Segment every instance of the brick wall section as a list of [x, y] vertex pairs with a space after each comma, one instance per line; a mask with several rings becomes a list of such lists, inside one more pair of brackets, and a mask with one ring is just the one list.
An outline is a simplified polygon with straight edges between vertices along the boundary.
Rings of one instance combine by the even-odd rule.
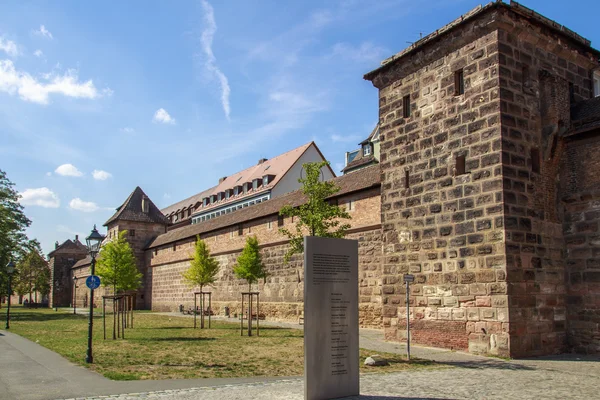
[[73, 300], [71, 267], [78, 261], [86, 257], [86, 253], [78, 250], [70, 251], [67, 250], [63, 251], [59, 250], [49, 261], [49, 265], [51, 272], [51, 279], [52, 285], [49, 298], [49, 303], [51, 307], [67, 307], [71, 306]]
[[[561, 353], [566, 350], [567, 327], [564, 242], [562, 228], [562, 209], [557, 182], [564, 145], [563, 136], [570, 126], [570, 99], [577, 100], [590, 97], [590, 56], [573, 50], [556, 36], [520, 18], [513, 18], [508, 13], [500, 21], [498, 40], [500, 71], [500, 95], [502, 115], [502, 148], [506, 251], [508, 291], [510, 302], [509, 316], [510, 352], [513, 357]], [[532, 149], [540, 150], [540, 172], [532, 170]]]
[[[121, 220], [117, 220], [109, 225], [107, 234], [109, 238], [117, 236], [119, 232], [126, 230], [128, 231], [126, 238], [134, 252], [138, 269], [143, 275], [142, 286], [137, 290], [136, 307], [139, 309], [149, 309], [148, 299], [151, 297], [150, 288], [151, 282], [148, 277], [146, 262], [145, 247], [157, 236], [166, 232], [166, 226], [161, 224], [142, 222], [137, 222]], [[132, 230], [136, 234], [131, 236]]]
[[562, 186], [565, 205], [564, 230], [567, 258], [567, 328], [569, 348], [580, 353], [600, 353], [600, 181], [600, 130], [578, 139], [568, 141], [561, 177], [566, 184]]
[[[398, 67], [393, 84], [380, 88], [380, 102], [382, 186], [382, 214], [384, 243], [383, 282], [383, 317], [386, 339], [403, 340], [405, 327], [405, 289], [401, 276], [407, 272], [417, 275], [410, 296], [415, 341], [430, 345], [485, 353], [508, 354], [508, 338], [503, 327], [508, 321], [506, 293], [503, 225], [500, 120], [497, 32], [478, 27], [468, 24], [460, 35], [444, 38], [430, 51], [410, 57]], [[454, 73], [462, 68], [464, 73], [465, 94], [455, 96]], [[403, 119], [402, 98], [408, 94], [411, 99], [411, 118]], [[466, 174], [458, 175], [454, 165], [459, 155], [466, 158]], [[406, 170], [409, 176], [409, 189], [405, 181]]]
[[[256, 235], [259, 240], [264, 262], [269, 274], [266, 282], [259, 282], [258, 289], [261, 292], [261, 312], [271, 319], [288, 320], [297, 320], [302, 309], [304, 272], [302, 255], [297, 255], [287, 264], [282, 260], [288, 247], [286, 238], [278, 232], [277, 214], [242, 224], [243, 234], [239, 236], [239, 226], [230, 227], [200, 236], [206, 242], [221, 266], [217, 283], [211, 290], [213, 294], [213, 309], [221, 314], [224, 306], [229, 306], [232, 313], [239, 312], [240, 291], [247, 291], [247, 284], [233, 275], [233, 268], [248, 235]], [[351, 222], [354, 232], [347, 237], [359, 240], [359, 272], [360, 320], [361, 326], [372, 327], [381, 327], [381, 237], [379, 225], [379, 189], [374, 189], [339, 198], [340, 206], [352, 201]], [[147, 262], [150, 267], [147, 276], [151, 279], [152, 301], [151, 306], [153, 310], [176, 310], [181, 303], [186, 308], [193, 306], [193, 292], [199, 288], [191, 288], [184, 283], [181, 275], [189, 266], [189, 261], [193, 254], [195, 239], [190, 238], [146, 252]], [[287, 217], [283, 225], [289, 228], [295, 223]], [[252, 289], [257, 290], [257, 284]]]

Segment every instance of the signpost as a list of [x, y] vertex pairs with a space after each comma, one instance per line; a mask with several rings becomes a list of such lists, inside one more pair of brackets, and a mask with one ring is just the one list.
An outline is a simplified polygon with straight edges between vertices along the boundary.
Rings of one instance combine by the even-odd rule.
[[305, 400], [319, 400], [359, 395], [358, 299], [358, 242], [354, 240], [339, 239], [320, 237], [304, 237], [305, 255], [304, 308]]
[[408, 274], [404, 274], [404, 280], [406, 284], [406, 308], [407, 316], [406, 314], [407, 332], [407, 360], [410, 360], [410, 314], [409, 293], [410, 295], [409, 287], [409, 283], [414, 282], [414, 275]]
[[95, 275], [91, 275], [87, 277], [86, 281], [86, 285], [89, 289], [93, 290], [97, 289], [100, 285], [100, 277]]

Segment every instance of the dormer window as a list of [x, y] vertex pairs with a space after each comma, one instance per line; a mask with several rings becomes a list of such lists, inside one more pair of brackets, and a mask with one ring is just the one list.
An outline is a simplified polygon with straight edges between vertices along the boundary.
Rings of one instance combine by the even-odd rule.
[[150, 213], [149, 212], [149, 198], [145, 196], [142, 199], [142, 212], [146, 214]]
[[263, 186], [266, 186], [269, 182], [268, 175], [265, 175], [263, 178]]
[[232, 189], [227, 189], [225, 192], [225, 199], [229, 199], [230, 198], [231, 190]]
[[205, 197], [204, 199], [203, 197], [203, 206], [206, 207], [209, 203], [210, 200], [209, 197]]
[[367, 156], [371, 155], [371, 145], [367, 143], [363, 145], [363, 156]]
[[220, 191], [217, 195], [217, 201], [221, 201], [222, 199], [222, 194]]
[[593, 75], [593, 85], [594, 97], [599, 97], [600, 95], [600, 71], [595, 71]]
[[251, 183], [249, 182], [245, 182], [243, 185], [243, 193], [247, 193], [250, 189], [251, 187]]
[[257, 178], [252, 181], [252, 184], [253, 190], [257, 190], [260, 185], [262, 184], [261, 179]]
[[210, 198], [210, 203], [212, 203], [216, 202], [217, 196], [215, 195], [211, 195]]
[[239, 186], [235, 186], [233, 190], [234, 197], [235, 195], [236, 197], [239, 193], [239, 188], [240, 188]]

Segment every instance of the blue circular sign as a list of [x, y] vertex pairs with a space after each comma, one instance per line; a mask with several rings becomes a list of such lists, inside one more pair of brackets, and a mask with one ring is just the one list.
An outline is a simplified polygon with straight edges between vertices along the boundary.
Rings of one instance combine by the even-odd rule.
[[88, 288], [93, 290], [98, 288], [100, 285], [100, 279], [99, 277], [95, 275], [90, 275], [86, 280], [86, 285]]

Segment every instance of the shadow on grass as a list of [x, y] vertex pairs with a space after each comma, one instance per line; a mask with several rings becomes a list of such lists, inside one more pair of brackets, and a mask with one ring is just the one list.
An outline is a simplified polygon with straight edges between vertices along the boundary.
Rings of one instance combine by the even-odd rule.
[[[11, 314], [11, 321], [36, 322], [58, 321], [63, 320], [82, 320], [77, 316], [72, 314], [50, 313], [40, 313], [23, 311], [17, 313]], [[94, 317], [98, 317], [95, 314]]]
[[196, 338], [190, 337], [170, 337], [150, 338], [147, 337], [143, 338], [126, 338], [130, 341], [145, 342], [160, 342], [164, 341], [173, 342], [185, 342], [206, 341], [211, 341], [218, 340], [215, 338], [204, 338], [200, 337]]

